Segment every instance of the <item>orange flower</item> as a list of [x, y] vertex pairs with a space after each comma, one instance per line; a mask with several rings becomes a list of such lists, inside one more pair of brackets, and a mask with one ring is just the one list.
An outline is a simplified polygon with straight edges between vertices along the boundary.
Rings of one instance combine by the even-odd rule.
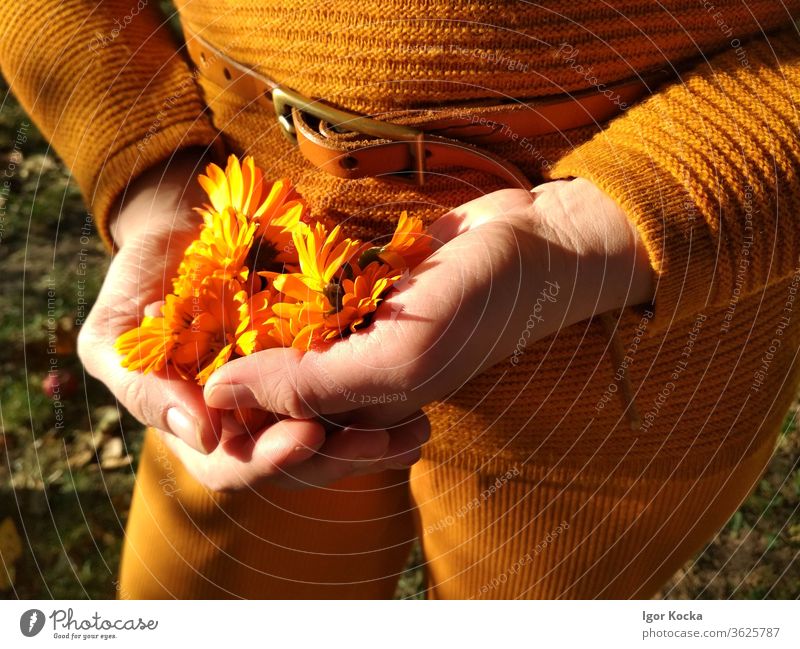
[[178, 270], [179, 276], [174, 285], [175, 292], [180, 295], [189, 283], [208, 277], [247, 279], [249, 269], [245, 264], [252, 247], [257, 226], [243, 214], [229, 207], [219, 211], [197, 210], [203, 216], [204, 222], [199, 237], [192, 242], [184, 253], [184, 258]]
[[308, 350], [316, 343], [322, 343], [355, 331], [378, 306], [384, 294], [402, 275], [402, 271], [396, 271], [378, 262], [374, 262], [362, 270], [355, 266], [355, 277], [347, 275], [331, 280], [322, 292], [313, 290], [292, 275], [276, 277], [275, 286], [283, 288], [284, 293], [295, 301], [290, 304], [276, 304], [273, 311], [283, 319], [286, 332], [293, 337], [292, 347]]
[[324, 293], [338, 274], [346, 268], [350, 268], [349, 262], [354, 252], [360, 247], [360, 242], [346, 238], [342, 238], [340, 226], [336, 226], [329, 234], [323, 223], [317, 223], [312, 227], [300, 225], [293, 231], [293, 242], [297, 252], [300, 270], [296, 273], [275, 274], [275, 288], [297, 300], [306, 300], [309, 291]]
[[377, 259], [396, 269], [414, 268], [432, 253], [432, 239], [425, 231], [421, 219], [414, 217], [408, 217], [407, 212], [403, 211], [400, 216], [397, 226], [391, 240], [385, 246], [375, 246], [367, 248], [359, 258], [359, 263], [363, 268]]
[[272, 188], [264, 200], [261, 207], [254, 216], [257, 220], [258, 226], [256, 235], [260, 241], [269, 245], [274, 254], [274, 261], [280, 264], [297, 264], [297, 253], [293, 244], [293, 232], [302, 225], [306, 215], [306, 204], [300, 199], [287, 200], [293, 192], [288, 181], [284, 180], [278, 180], [273, 184]]
[[364, 323], [368, 315], [375, 311], [389, 288], [402, 277], [403, 272], [389, 267], [378, 262], [373, 262], [361, 271], [353, 278], [345, 278], [341, 281], [337, 294], [337, 304], [333, 305], [333, 310], [326, 315], [321, 336], [324, 341], [343, 335], [348, 332], [355, 332], [358, 327]]
[[[289, 264], [297, 262], [292, 240], [292, 232], [305, 216], [305, 203], [295, 196], [290, 181], [281, 178], [266, 188], [263, 179], [263, 172], [256, 166], [251, 156], [245, 157], [241, 166], [236, 156], [230, 155], [224, 171], [214, 163], [207, 166], [206, 175], [199, 176], [199, 181], [212, 203], [197, 211], [203, 215], [208, 227], [211, 214], [231, 211], [253, 231], [248, 237], [250, 246], [242, 262], [250, 268], [265, 268], [275, 264]], [[229, 233], [225, 228], [228, 224], [228, 220], [222, 220], [223, 230], [215, 230], [215, 234], [225, 243], [229, 244], [242, 229], [241, 223]], [[253, 253], [248, 260], [247, 253]]]
[[275, 326], [279, 332], [284, 345], [303, 350], [309, 350], [316, 343], [322, 340], [321, 333], [324, 326], [325, 314], [330, 306], [325, 297], [317, 293], [309, 293], [308, 300], [280, 302], [273, 306], [273, 311], [276, 315]]
[[229, 360], [234, 351], [241, 322], [243, 307], [247, 301], [247, 292], [238, 280], [213, 279], [204, 285], [197, 296], [192, 298], [193, 317], [189, 328], [182, 331], [178, 339], [178, 344], [171, 357], [171, 362], [181, 371], [191, 378], [195, 378], [200, 385], [205, 384], [211, 373]]
[[263, 172], [255, 166], [254, 159], [248, 155], [241, 166], [238, 159], [235, 155], [229, 155], [225, 171], [214, 163], [207, 165], [206, 174], [198, 176], [198, 181], [209, 197], [212, 204], [205, 209], [221, 212], [229, 208], [249, 217], [253, 217], [262, 206], [261, 202], [263, 189]]
[[361, 246], [358, 241], [343, 239], [338, 225], [328, 234], [324, 226], [318, 223], [313, 227], [295, 230], [294, 241], [298, 251], [300, 272], [274, 275], [273, 286], [290, 299], [292, 303], [275, 305], [274, 312], [285, 321], [285, 330], [294, 337], [293, 348], [308, 349], [316, 342], [323, 342], [356, 330], [377, 307], [383, 295], [403, 273], [377, 261], [370, 263], [364, 268], [349, 262]]
[[241, 355], [248, 355], [269, 348], [291, 346], [293, 336], [286, 328], [287, 322], [275, 312], [274, 308], [282, 298], [271, 284], [266, 289], [251, 295], [249, 299], [241, 308], [241, 319], [237, 332], [237, 344], [236, 351]]
[[159, 317], [144, 317], [140, 326], [120, 335], [115, 344], [125, 368], [147, 372], [171, 368], [184, 378], [203, 385], [214, 371], [231, 359], [276, 347], [293, 347], [305, 350], [351, 333], [364, 326], [394, 283], [433, 251], [420, 219], [402, 213], [392, 238], [385, 246], [370, 246], [343, 236], [340, 226], [330, 229], [321, 222], [308, 223], [305, 204], [295, 195], [289, 182], [283, 179], [266, 186], [262, 172], [248, 156], [241, 163], [231, 155], [224, 170], [211, 163], [199, 180], [211, 203], [195, 210], [204, 218], [198, 238], [188, 246], [173, 282], [173, 293], [166, 296]]
[[247, 296], [239, 281], [214, 278], [202, 284], [194, 295], [180, 297], [172, 294], [167, 295], [159, 317], [145, 317], [141, 325], [119, 336], [115, 344], [116, 350], [123, 356], [122, 365], [131, 370], [146, 372], [162, 370], [168, 363], [183, 379], [196, 379], [202, 386], [213, 371], [229, 359], [236, 343], [236, 333], [240, 323], [241, 307]]
[[117, 352], [122, 355], [122, 366], [132, 371], [139, 371], [146, 373], [163, 369], [168, 359], [168, 353], [172, 343], [172, 329], [163, 317], [144, 316], [140, 326], [126, 332], [117, 338], [114, 345]]
[[179, 343], [179, 338], [184, 330], [192, 325], [193, 316], [191, 312], [189, 300], [170, 294], [165, 297], [164, 303], [161, 307], [161, 315], [156, 317], [145, 316], [140, 326], [118, 337], [115, 343], [116, 350], [123, 355], [122, 366], [132, 370], [138, 370], [144, 373], [161, 370], [172, 360], [173, 354]]

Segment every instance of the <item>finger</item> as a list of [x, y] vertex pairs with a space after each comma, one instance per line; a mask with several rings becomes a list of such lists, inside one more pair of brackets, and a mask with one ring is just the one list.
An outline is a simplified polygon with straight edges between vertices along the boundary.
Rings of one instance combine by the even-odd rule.
[[175, 437], [164, 433], [164, 441], [197, 480], [210, 490], [222, 492], [254, 487], [262, 481], [275, 477], [293, 466], [308, 461], [325, 442], [324, 428], [318, 423], [312, 421], [282, 420], [253, 436], [245, 435], [225, 440], [209, 455], [199, 453]]
[[277, 483], [288, 489], [296, 490], [327, 486], [346, 477], [365, 470], [385, 455], [389, 446], [390, 436], [386, 430], [367, 430], [345, 429], [329, 435], [325, 443], [316, 454], [306, 461], [284, 471], [276, 479]]
[[431, 429], [429, 419], [420, 411], [409, 418], [393, 427], [386, 429], [390, 436], [390, 440], [386, 451], [380, 460], [356, 472], [358, 474], [373, 473], [389, 469], [399, 470], [408, 468], [417, 462], [421, 457], [422, 446], [430, 439]]
[[220, 413], [205, 404], [200, 386], [165, 372], [144, 374], [130, 371], [122, 367], [120, 357], [113, 345], [119, 335], [137, 326], [145, 308], [152, 311], [164, 294], [164, 284], [168, 282], [166, 258], [175, 252], [164, 254], [164, 244], [144, 241], [129, 244], [114, 259], [109, 269], [97, 302], [81, 331], [78, 339], [79, 355], [88, 373], [105, 383], [118, 400], [143, 424], [171, 432], [197, 451], [208, 452], [216, 447], [221, 430]]
[[520, 189], [506, 189], [486, 194], [457, 207], [440, 217], [427, 228], [427, 232], [433, 239], [435, 248], [440, 247], [455, 238], [494, 219], [501, 215], [519, 209], [520, 204], [533, 203], [534, 197], [527, 191]]
[[161, 315], [161, 309], [165, 302], [164, 300], [159, 300], [145, 306], [144, 311], [145, 316], [153, 317], [157, 317]]
[[131, 372], [121, 367], [119, 357], [114, 349], [100, 348], [95, 350], [91, 360], [84, 359], [84, 365], [90, 374], [103, 381], [122, 405], [143, 424], [170, 432], [192, 448], [203, 453], [209, 453], [217, 446], [223, 427], [219, 410], [206, 406], [200, 386], [167, 372], [147, 373]]
[[278, 421], [283, 418], [260, 410], [257, 411], [250, 409], [242, 411], [225, 410], [221, 411], [222, 432], [221, 441], [240, 435], [254, 435], [270, 425]]

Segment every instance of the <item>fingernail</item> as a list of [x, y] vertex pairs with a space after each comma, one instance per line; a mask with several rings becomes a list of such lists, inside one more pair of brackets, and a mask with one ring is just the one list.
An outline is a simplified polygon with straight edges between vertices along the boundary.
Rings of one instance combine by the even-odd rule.
[[225, 409], [255, 407], [260, 407], [253, 393], [246, 385], [238, 384], [214, 384], [205, 395], [205, 400], [208, 405], [215, 408]]
[[179, 407], [172, 407], [167, 412], [166, 419], [171, 432], [185, 441], [194, 438], [197, 442], [200, 449], [204, 449], [208, 452], [206, 446], [201, 438], [199, 426], [195, 420]]

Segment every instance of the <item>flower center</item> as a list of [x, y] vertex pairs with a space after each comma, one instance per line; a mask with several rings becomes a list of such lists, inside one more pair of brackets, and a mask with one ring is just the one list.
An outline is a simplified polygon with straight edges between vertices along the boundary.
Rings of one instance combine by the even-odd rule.
[[268, 270], [279, 271], [281, 270], [276, 262], [278, 254], [277, 250], [271, 242], [262, 239], [252, 244], [244, 263], [248, 268], [252, 275], [259, 271], [264, 271]]
[[332, 306], [331, 310], [325, 314], [329, 316], [340, 312], [343, 307], [344, 289], [341, 284], [339, 279], [334, 278], [331, 282], [327, 284], [323, 292], [324, 295]]
[[343, 279], [353, 279], [355, 275], [352, 267], [349, 262], [344, 262], [337, 274], [324, 288], [323, 293], [333, 308], [325, 314], [329, 316], [340, 312], [343, 307], [343, 300], [345, 292], [342, 282]]

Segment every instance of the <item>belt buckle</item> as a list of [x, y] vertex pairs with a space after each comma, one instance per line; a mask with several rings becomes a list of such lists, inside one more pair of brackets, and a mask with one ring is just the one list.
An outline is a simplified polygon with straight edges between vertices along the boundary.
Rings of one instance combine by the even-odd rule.
[[292, 115], [294, 109], [330, 124], [335, 128], [343, 128], [351, 132], [386, 140], [408, 143], [411, 157], [414, 161], [414, 168], [409, 170], [414, 175], [410, 180], [407, 176], [395, 175], [396, 180], [410, 184], [423, 185], [426, 170], [425, 133], [417, 129], [401, 125], [384, 122], [355, 113], [336, 108], [318, 100], [313, 100], [293, 90], [280, 86], [271, 89], [271, 99], [281, 130], [290, 141], [297, 143], [297, 134]]

